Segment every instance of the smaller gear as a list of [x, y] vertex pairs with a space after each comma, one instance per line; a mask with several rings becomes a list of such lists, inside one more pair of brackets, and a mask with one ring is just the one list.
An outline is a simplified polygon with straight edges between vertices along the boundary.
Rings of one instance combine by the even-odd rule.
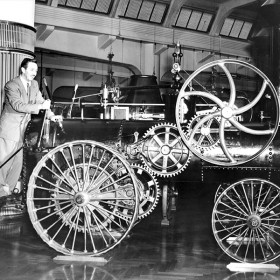
[[138, 185], [139, 195], [140, 200], [139, 201], [139, 214], [138, 218], [141, 219], [145, 217], [151, 213], [154, 210], [158, 203], [160, 194], [160, 190], [157, 179], [144, 167], [140, 165], [136, 164], [132, 164], [131, 166], [136, 176]]
[[141, 158], [146, 167], [155, 175], [163, 177], [169, 177], [174, 176], [179, 173], [186, 168], [190, 160], [190, 154], [189, 150], [185, 145], [182, 140], [177, 129], [176, 125], [169, 123], [165, 123], [161, 124], [158, 124], [150, 128], [144, 135], [144, 142], [142, 146]]
[[[204, 123], [199, 127], [196, 129], [196, 133], [193, 138], [191, 143], [193, 147], [199, 150], [206, 151], [204, 150], [209, 150], [216, 147], [219, 143], [219, 120], [216, 118], [212, 118]], [[188, 126], [187, 138], [189, 139], [190, 135], [197, 124], [205, 115], [209, 115], [206, 113], [202, 114], [198, 113], [189, 121]]]

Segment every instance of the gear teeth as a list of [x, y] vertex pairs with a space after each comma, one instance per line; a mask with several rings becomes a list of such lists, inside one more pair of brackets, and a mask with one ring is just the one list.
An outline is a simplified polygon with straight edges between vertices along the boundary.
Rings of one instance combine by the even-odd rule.
[[150, 136], [155, 135], [155, 130], [160, 127], [167, 126], [171, 126], [175, 128], [176, 130], [177, 128], [176, 124], [171, 123], [167, 122], [163, 122], [165, 123], [160, 123], [155, 125], [148, 129], [144, 135], [143, 134], [143, 138], [146, 138]]
[[[143, 190], [145, 187], [145, 185], [144, 184], [151, 181], [152, 180], [153, 182], [154, 190], [152, 190], [154, 194], [154, 196], [149, 196], [149, 198], [146, 198], [146, 203], [143, 204], [143, 202], [145, 202], [145, 199], [140, 199], [139, 204], [140, 205], [142, 206], [149, 202], [153, 199], [153, 203], [150, 205], [148, 205], [148, 209], [142, 213], [138, 215], [138, 218], [141, 219], [147, 216], [154, 210], [157, 205], [159, 201], [160, 194], [160, 190], [158, 182], [156, 178], [151, 174], [147, 168], [139, 164], [134, 164], [133, 162], [131, 166], [133, 170], [134, 169], [141, 169], [142, 173], [143, 172], [149, 177], [148, 180], [142, 176], [143, 180], [143, 182], [141, 182], [141, 176], [137, 176], [137, 173], [135, 173], [135, 174], [137, 178], [140, 182], [143, 187]], [[144, 189], [143, 192], [143, 198], [145, 195], [145, 191]], [[148, 188], [151, 188], [150, 184], [149, 186], [148, 184]], [[141, 190], [138, 191], [141, 192]]]

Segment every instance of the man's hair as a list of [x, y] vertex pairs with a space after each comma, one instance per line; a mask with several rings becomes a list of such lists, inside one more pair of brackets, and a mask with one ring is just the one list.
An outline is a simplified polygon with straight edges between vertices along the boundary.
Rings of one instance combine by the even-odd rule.
[[20, 71], [22, 67], [26, 69], [27, 69], [29, 61], [30, 62], [32, 62], [37, 64], [37, 60], [36, 59], [28, 58], [24, 58], [22, 62], [21, 61], [20, 69]]

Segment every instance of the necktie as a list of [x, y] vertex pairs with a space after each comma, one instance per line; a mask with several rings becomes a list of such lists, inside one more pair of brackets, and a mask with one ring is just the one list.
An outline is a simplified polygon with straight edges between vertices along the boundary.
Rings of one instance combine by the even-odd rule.
[[27, 83], [27, 92], [28, 100], [28, 104], [30, 101], [30, 85], [31, 84]]
[[29, 95], [30, 91], [29, 93], [30, 88], [30, 84], [28, 82], [27, 85], [27, 93], [28, 97]]

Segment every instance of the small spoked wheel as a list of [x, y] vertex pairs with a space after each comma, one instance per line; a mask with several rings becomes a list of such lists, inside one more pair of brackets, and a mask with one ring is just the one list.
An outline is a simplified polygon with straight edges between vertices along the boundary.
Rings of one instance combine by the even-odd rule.
[[280, 252], [280, 188], [271, 182], [262, 179], [254, 178], [250, 178], [236, 182], [225, 189], [217, 199], [212, 214], [212, 227], [215, 238], [222, 250], [231, 257], [239, 262], [258, 263], [264, 263], [272, 261], [279, 256]]
[[95, 256], [105, 253], [121, 242], [128, 234], [138, 216], [138, 200], [137, 181], [133, 171], [125, 159], [116, 151], [98, 142], [85, 140], [66, 143], [55, 148], [47, 154], [39, 161], [30, 177], [27, 194], [27, 208], [33, 226], [42, 239], [53, 249], [66, 255], [86, 255]]

